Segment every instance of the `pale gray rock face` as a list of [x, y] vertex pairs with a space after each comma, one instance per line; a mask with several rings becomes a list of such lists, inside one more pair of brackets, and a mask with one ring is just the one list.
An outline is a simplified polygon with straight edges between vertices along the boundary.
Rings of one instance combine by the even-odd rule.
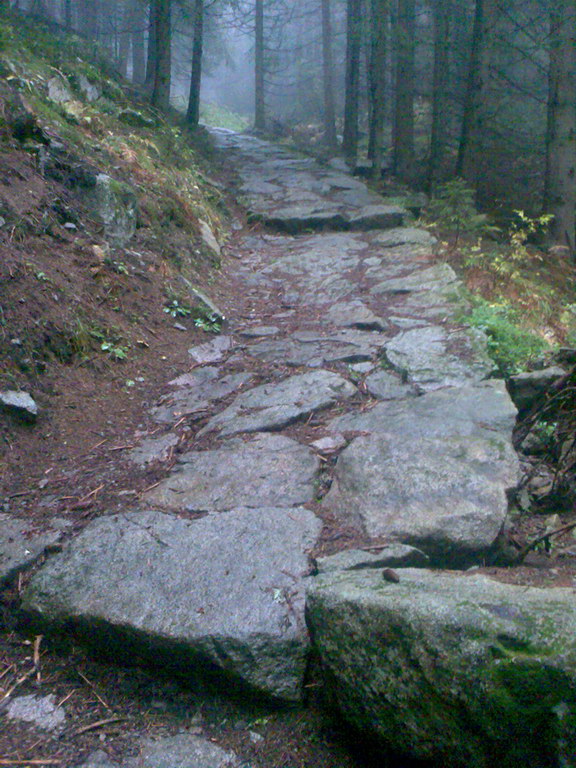
[[199, 364], [206, 364], [219, 362], [227, 357], [233, 346], [233, 339], [229, 336], [217, 336], [213, 340], [189, 349], [188, 351], [193, 360]]
[[48, 98], [55, 103], [61, 104], [72, 100], [73, 96], [68, 86], [62, 78], [55, 76], [50, 79], [47, 84]]
[[370, 433], [356, 438], [341, 454], [336, 465], [334, 482], [324, 501], [327, 508], [372, 537], [384, 537], [419, 547], [436, 563], [465, 564], [483, 556], [495, 546], [507, 514], [507, 492], [519, 482], [519, 463], [510, 441], [516, 412], [502, 382], [487, 382], [476, 386], [443, 390], [407, 400], [382, 403], [365, 413], [345, 415], [331, 423], [334, 430]]
[[367, 569], [400, 568], [426, 568], [429, 564], [429, 559], [421, 550], [404, 544], [391, 544], [382, 547], [381, 552], [375, 553], [359, 550], [346, 550], [333, 555], [316, 559], [317, 570], [319, 574], [337, 571], [345, 571]]
[[162, 738], [157, 740], [147, 739], [142, 740], [139, 757], [124, 763], [122, 768], [236, 768], [240, 765], [238, 759], [234, 753], [221, 748], [206, 739], [184, 733], [175, 736]]
[[201, 238], [204, 244], [215, 256], [220, 257], [221, 255], [221, 248], [219, 243], [215, 236], [213, 231], [209, 224], [200, 219], [198, 220]]
[[263, 361], [273, 363], [281, 361], [288, 365], [295, 366], [320, 367], [325, 364], [337, 362], [353, 363], [371, 360], [383, 348], [387, 341], [387, 335], [350, 328], [346, 328], [324, 336], [314, 333], [299, 332], [286, 339], [261, 342], [250, 347], [250, 354]]
[[428, 231], [409, 227], [396, 228], [383, 233], [378, 233], [374, 238], [377, 243], [387, 248], [402, 245], [434, 246], [437, 242], [436, 238], [431, 235]]
[[43, 697], [35, 695], [19, 696], [9, 701], [6, 715], [9, 720], [16, 720], [32, 724], [44, 730], [50, 731], [61, 730], [64, 726], [66, 718], [65, 709], [57, 707], [56, 696], [52, 694]]
[[181, 457], [176, 468], [167, 479], [145, 496], [146, 503], [178, 510], [199, 511], [228, 510], [238, 506], [249, 507], [288, 507], [310, 502], [314, 498], [320, 462], [309, 449], [288, 438], [277, 435], [261, 434], [246, 442], [238, 439], [227, 442], [221, 449], [186, 454]]
[[492, 768], [496, 766], [576, 766], [576, 611], [572, 589], [541, 589], [497, 583], [486, 577], [408, 569], [399, 571], [399, 583], [386, 582], [379, 571], [331, 572], [311, 580], [307, 598], [307, 614], [315, 645], [327, 673], [327, 683], [343, 716], [356, 727], [382, 739], [394, 752], [454, 768]]
[[455, 386], [470, 380], [481, 380], [487, 378], [494, 369], [494, 364], [487, 352], [486, 338], [482, 333], [473, 329], [452, 331], [439, 326], [426, 326], [428, 327], [407, 330], [399, 334], [386, 344], [386, 356], [391, 365], [424, 391], [447, 386]]
[[18, 572], [32, 565], [44, 552], [47, 547], [54, 544], [60, 539], [62, 534], [61, 530], [53, 530], [41, 533], [36, 533], [31, 523], [8, 514], [0, 513], [0, 584], [15, 576]]
[[118, 657], [141, 658], [160, 666], [177, 664], [180, 676], [192, 679], [203, 671], [224, 674], [232, 687], [246, 687], [278, 699], [295, 700], [301, 697], [308, 642], [304, 618], [303, 576], [308, 572], [307, 554], [320, 534], [321, 523], [309, 510], [293, 507], [289, 509], [238, 509], [190, 521], [158, 512], [135, 512], [101, 518], [93, 522], [61, 553], [51, 558], [34, 576], [24, 596], [24, 609], [56, 625], [64, 623], [81, 638]]
[[366, 377], [365, 382], [366, 387], [372, 396], [380, 400], [393, 400], [402, 399], [415, 396], [417, 394], [416, 390], [413, 386], [404, 383], [396, 376], [384, 370], [379, 370]]
[[294, 376], [284, 380], [262, 385], [239, 395], [228, 408], [215, 416], [209, 421], [203, 432], [219, 429], [222, 435], [229, 435], [244, 432], [270, 431], [284, 427], [314, 412], [328, 407], [339, 400], [349, 398], [356, 392], [356, 388], [344, 378], [332, 372], [322, 370]]
[[167, 460], [171, 452], [177, 445], [179, 441], [178, 434], [169, 434], [158, 437], [154, 437], [143, 440], [138, 447], [129, 452], [129, 458], [132, 462], [141, 467], [145, 467], [157, 462]]
[[136, 194], [132, 187], [105, 174], [97, 174], [95, 187], [86, 196], [86, 200], [104, 226], [104, 233], [107, 240], [113, 247], [123, 248], [133, 236], [136, 230], [137, 214], [138, 208]]
[[380, 294], [410, 293], [412, 292], [447, 289], [459, 282], [452, 268], [446, 264], [439, 264], [423, 270], [417, 270], [406, 276], [386, 280], [373, 288], [371, 293]]
[[25, 422], [32, 423], [36, 421], [38, 414], [38, 407], [36, 403], [28, 393], [21, 391], [7, 391], [0, 392], [0, 409]]
[[103, 750], [97, 750], [89, 755], [88, 760], [76, 768], [120, 768], [119, 764], [111, 761]]
[[220, 376], [218, 369], [209, 366], [205, 368], [179, 378], [181, 389], [163, 398], [161, 403], [152, 410], [152, 417], [157, 423], [173, 424], [184, 416], [201, 418], [214, 402], [228, 396], [252, 380], [252, 374], [245, 372]]

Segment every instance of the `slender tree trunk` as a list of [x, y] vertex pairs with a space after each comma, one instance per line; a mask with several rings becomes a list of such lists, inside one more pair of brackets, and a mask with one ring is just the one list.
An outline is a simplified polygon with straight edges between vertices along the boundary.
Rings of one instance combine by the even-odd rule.
[[145, 81], [146, 72], [145, 51], [144, 39], [145, 19], [145, 9], [141, 0], [131, 0], [130, 11], [131, 44], [132, 54], [132, 79], [135, 84], [142, 85]]
[[67, 32], [70, 32], [72, 29], [72, 0], [64, 0], [63, 5], [63, 9], [64, 25]]
[[355, 159], [357, 155], [358, 135], [359, 82], [360, 74], [361, 28], [362, 0], [347, 0], [347, 23], [346, 56], [345, 99], [343, 149], [345, 156], [351, 159]]
[[335, 119], [335, 110], [333, 76], [332, 28], [330, 0], [322, 0], [321, 4], [322, 20], [322, 36], [323, 70], [324, 110], [324, 140], [327, 146], [332, 149], [336, 148], [337, 142]]
[[194, 8], [192, 64], [188, 107], [187, 112], [187, 120], [188, 124], [194, 127], [198, 126], [200, 115], [200, 101], [202, 66], [203, 44], [204, 12], [204, 4], [203, 0], [195, 0]]
[[407, 182], [413, 181], [414, 172], [414, 109], [415, 87], [415, 0], [398, 0], [398, 16], [396, 26], [396, 93], [394, 127], [394, 171], [399, 178]]
[[263, 132], [266, 128], [265, 86], [264, 17], [264, 0], [255, 0], [255, 115], [254, 128]]
[[157, 30], [158, 0], [150, 0], [148, 23], [148, 40], [145, 83], [146, 90], [151, 94], [153, 89], [156, 69], [157, 47]]
[[369, 155], [373, 163], [372, 169], [374, 178], [380, 178], [383, 163], [386, 84], [387, 34], [388, 8], [388, 0], [371, 0], [371, 52], [369, 66], [370, 125], [370, 140]]
[[130, 40], [131, 36], [130, 31], [131, 17], [130, 8], [128, 0], [119, 5], [117, 12], [120, 18], [120, 22], [118, 32], [118, 71], [123, 77], [127, 77], [128, 67], [128, 60], [130, 52]]
[[170, 103], [171, 77], [171, 0], [154, 0], [156, 7], [156, 48], [155, 67], [151, 98], [153, 106], [166, 111]]
[[490, 82], [490, 44], [495, 33], [498, 8], [498, 0], [476, 0], [470, 59], [460, 141], [456, 169], [456, 174], [469, 180], [477, 188], [482, 185], [484, 175], [483, 170], [487, 159], [486, 134], [488, 119], [488, 94]]
[[552, 0], [550, 11], [550, 49], [548, 119], [546, 142], [547, 154], [544, 208], [555, 216], [550, 230], [554, 243], [568, 247], [571, 255], [575, 255], [576, 211], [576, 33], [576, 16], [574, 0]]
[[428, 189], [433, 190], [444, 158], [446, 146], [447, 108], [447, 87], [449, 75], [450, 20], [451, 8], [451, 0], [434, 0], [433, 12], [434, 16], [434, 52], [433, 75], [432, 118], [430, 145], [430, 154], [428, 174]]

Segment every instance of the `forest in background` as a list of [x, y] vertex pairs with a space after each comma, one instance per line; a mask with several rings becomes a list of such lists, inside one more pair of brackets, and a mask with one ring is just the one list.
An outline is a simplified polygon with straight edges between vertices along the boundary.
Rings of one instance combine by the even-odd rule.
[[351, 160], [367, 155], [377, 176], [382, 166], [407, 185], [430, 191], [447, 180], [461, 177], [475, 190], [478, 202], [487, 210], [505, 217], [515, 208], [526, 208], [532, 215], [551, 214], [550, 240], [574, 254], [576, 196], [575, 149], [576, 115], [576, 10], [572, 0], [269, 0], [15, 0], [0, 0], [0, 5], [44, 18], [107, 46], [119, 71], [148, 93], [154, 106], [166, 110], [171, 101], [185, 109], [190, 126], [199, 124], [201, 84], [222, 106], [247, 115], [256, 130], [279, 135], [293, 134], [332, 153], [339, 149]]

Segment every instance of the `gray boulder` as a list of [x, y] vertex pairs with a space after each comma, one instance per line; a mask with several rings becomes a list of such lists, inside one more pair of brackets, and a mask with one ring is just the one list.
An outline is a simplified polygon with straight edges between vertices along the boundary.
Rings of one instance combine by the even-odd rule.
[[326, 573], [338, 570], [348, 570], [393, 568], [424, 568], [429, 564], [429, 559], [421, 550], [402, 544], [392, 544], [383, 546], [379, 552], [370, 552], [356, 549], [343, 551], [336, 554], [316, 559], [318, 573]]
[[278, 699], [297, 700], [301, 697], [308, 645], [304, 616], [303, 576], [308, 572], [307, 552], [312, 548], [321, 530], [321, 522], [305, 508], [265, 509], [238, 509], [190, 521], [158, 512], [137, 512], [103, 517], [91, 523], [63, 552], [50, 559], [34, 576], [24, 596], [23, 609], [56, 626], [66, 625], [81, 639], [114, 656], [115, 660], [143, 660], [150, 664], [177, 669], [179, 675], [190, 680], [202, 674], [224, 676], [229, 690], [248, 688]]
[[233, 752], [227, 751], [206, 739], [186, 733], [182, 733], [175, 736], [162, 738], [155, 740], [148, 738], [142, 740], [139, 754], [137, 758], [124, 763], [122, 768], [237, 768], [239, 761]]
[[106, 174], [101, 173], [96, 176], [94, 185], [86, 195], [86, 201], [103, 225], [105, 238], [114, 247], [124, 247], [134, 234], [136, 230], [138, 205], [134, 189], [127, 184], [112, 178]]
[[336, 467], [333, 485], [324, 500], [325, 507], [372, 538], [382, 537], [419, 547], [436, 563], [466, 564], [484, 556], [495, 547], [508, 511], [507, 491], [516, 486], [519, 479], [518, 459], [511, 445], [511, 418], [508, 429], [503, 428], [503, 412], [513, 415], [515, 411], [501, 383], [493, 382], [483, 386], [439, 391], [408, 400], [384, 403], [359, 416], [347, 416], [332, 423], [333, 428], [370, 433], [356, 438], [340, 455]]
[[0, 409], [25, 422], [32, 423], [36, 421], [38, 414], [38, 407], [35, 401], [28, 393], [21, 391], [7, 391], [0, 392]]
[[509, 391], [513, 401], [520, 411], [527, 410], [560, 378], [566, 374], [566, 370], [558, 366], [554, 366], [545, 369], [529, 372], [525, 372], [511, 377], [508, 383]]
[[315, 646], [320, 656], [333, 700], [345, 718], [356, 727], [383, 740], [393, 752], [452, 768], [517, 768], [521, 766], [576, 766], [576, 609], [571, 589], [540, 589], [499, 583], [486, 577], [408, 569], [399, 572], [399, 583], [389, 583], [375, 570], [327, 573], [312, 580], [307, 597], [307, 614]]
[[62, 730], [66, 719], [66, 713], [62, 707], [57, 707], [56, 695], [50, 694], [46, 696], [28, 695], [16, 697], [9, 701], [7, 707], [7, 719], [20, 721], [33, 724], [43, 730], [52, 731]]

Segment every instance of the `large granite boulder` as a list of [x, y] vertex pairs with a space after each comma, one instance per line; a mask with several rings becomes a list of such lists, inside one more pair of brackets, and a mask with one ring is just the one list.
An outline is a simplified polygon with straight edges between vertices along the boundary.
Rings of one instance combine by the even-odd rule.
[[104, 517], [92, 522], [63, 552], [50, 559], [33, 578], [24, 596], [24, 610], [57, 627], [67, 626], [81, 639], [118, 660], [139, 660], [168, 669], [191, 681], [200, 674], [225, 676], [228, 691], [251, 689], [279, 699], [296, 700], [300, 698], [309, 642], [303, 618], [304, 604], [302, 581], [309, 568], [307, 555], [321, 531], [321, 522], [309, 511], [303, 508], [239, 509], [190, 521], [158, 512], [136, 512]]
[[357, 437], [341, 454], [336, 465], [334, 482], [324, 501], [326, 507], [344, 521], [356, 527], [371, 538], [397, 541], [419, 547], [437, 564], [464, 565], [484, 557], [495, 548], [508, 511], [507, 492], [516, 486], [519, 479], [519, 464], [511, 443], [511, 433], [515, 411], [502, 382], [487, 382], [478, 386], [442, 390], [407, 400], [383, 403], [360, 415], [347, 415], [333, 422], [332, 427], [340, 431], [368, 432]]
[[571, 589], [540, 589], [499, 583], [484, 576], [409, 569], [400, 571], [398, 583], [383, 580], [381, 571], [367, 570], [327, 573], [313, 579], [307, 595], [307, 617], [334, 702], [348, 721], [362, 731], [382, 739], [388, 750], [450, 768], [576, 767], [576, 603]]

